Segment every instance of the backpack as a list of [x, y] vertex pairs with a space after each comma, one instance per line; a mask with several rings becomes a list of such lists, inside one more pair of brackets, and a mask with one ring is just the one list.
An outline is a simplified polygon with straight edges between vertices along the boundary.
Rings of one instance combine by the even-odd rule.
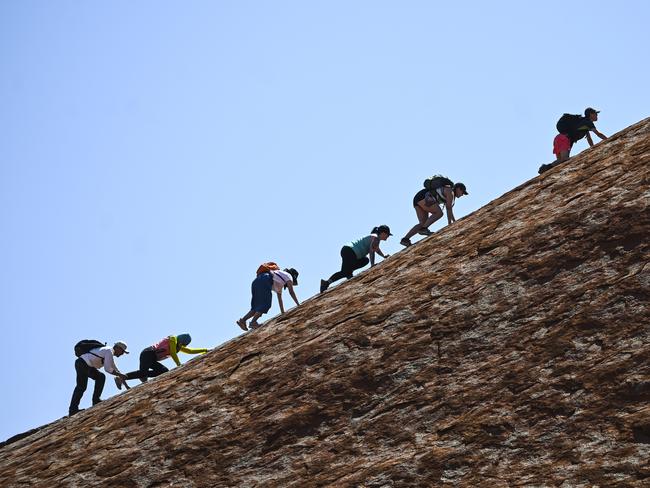
[[425, 179], [423, 183], [424, 188], [432, 192], [433, 192], [437, 189], [445, 186], [449, 186], [453, 187], [454, 183], [448, 178], [444, 176], [440, 175], [435, 175], [430, 178]]
[[266, 273], [270, 271], [276, 271], [280, 269], [278, 265], [274, 262], [268, 262], [261, 264], [258, 268], [256, 273], [259, 277], [260, 274]]
[[569, 135], [575, 132], [582, 118], [582, 115], [577, 115], [565, 113], [561, 117], [558, 121], [556, 125], [557, 130], [561, 134]]
[[76, 357], [79, 357], [84, 354], [89, 353], [93, 349], [107, 346], [105, 342], [103, 343], [97, 340], [85, 339], [78, 342], [74, 347], [74, 352]]

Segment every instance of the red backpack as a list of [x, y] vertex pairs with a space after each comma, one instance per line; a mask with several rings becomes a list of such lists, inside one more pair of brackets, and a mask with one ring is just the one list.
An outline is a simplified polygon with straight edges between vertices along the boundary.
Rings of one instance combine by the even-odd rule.
[[272, 271], [276, 271], [280, 269], [278, 265], [274, 262], [268, 262], [261, 264], [258, 268], [256, 273], [258, 275]]

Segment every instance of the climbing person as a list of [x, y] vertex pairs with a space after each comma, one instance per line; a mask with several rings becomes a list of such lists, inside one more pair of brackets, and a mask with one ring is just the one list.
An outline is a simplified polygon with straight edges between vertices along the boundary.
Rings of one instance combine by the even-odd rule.
[[[236, 321], [237, 325], [243, 330], [253, 330], [259, 327], [258, 319], [270, 310], [272, 303], [272, 290], [276, 293], [281, 314], [285, 313], [282, 295], [282, 290], [287, 289], [297, 306], [300, 304], [295, 294], [294, 287], [298, 285], [298, 280], [299, 272], [294, 268], [286, 268], [282, 270], [274, 263], [265, 263], [258, 268], [257, 276], [251, 286], [251, 309], [246, 315]], [[247, 321], [252, 318], [251, 322], [247, 326]]]
[[91, 378], [95, 381], [92, 399], [92, 404], [95, 405], [102, 401], [100, 398], [105, 384], [105, 375], [98, 370], [103, 367], [107, 373], [114, 375], [118, 378], [123, 378], [126, 376], [120, 372], [115, 364], [114, 357], [119, 357], [124, 354], [128, 354], [126, 342], [120, 341], [116, 341], [112, 347], [107, 347], [105, 344], [95, 340], [83, 340], [75, 345], [75, 354], [78, 358], [75, 362], [76, 378], [76, 386], [73, 392], [69, 408], [69, 415], [73, 415], [80, 411], [79, 404], [87, 387], [88, 379]]
[[371, 267], [375, 265], [375, 253], [386, 259], [390, 256], [382, 252], [379, 247], [381, 241], [385, 241], [391, 235], [390, 228], [386, 225], [380, 225], [372, 229], [370, 234], [345, 244], [341, 249], [340, 254], [342, 259], [341, 270], [335, 273], [327, 280], [321, 280], [320, 287], [320, 293], [324, 292], [334, 282], [344, 278], [350, 279], [353, 275], [353, 271], [365, 267], [370, 261]]
[[442, 217], [443, 213], [441, 206], [446, 206], [448, 223], [451, 224], [456, 221], [452, 209], [456, 199], [468, 194], [465, 184], [459, 182], [455, 184], [445, 176], [436, 175], [424, 181], [425, 188], [419, 191], [414, 197], [412, 202], [415, 209], [418, 220], [418, 224], [411, 228], [399, 243], [407, 247], [412, 244], [410, 238], [417, 233], [426, 236], [433, 234], [429, 229], [432, 224]]
[[570, 151], [574, 143], [586, 136], [590, 148], [594, 145], [593, 141], [589, 132], [594, 132], [602, 141], [608, 138], [598, 131], [593, 123], [598, 120], [598, 111], [590, 107], [584, 110], [584, 117], [580, 115], [564, 114], [557, 122], [556, 127], [559, 133], [554, 139], [553, 144], [553, 152], [556, 156], [556, 160], [548, 164], [542, 164], [537, 172], [541, 174], [569, 159]]
[[115, 378], [116, 386], [120, 389], [124, 386], [129, 389], [126, 380], [138, 379], [144, 383], [150, 378], [156, 377], [163, 373], [167, 372], [168, 368], [159, 362], [171, 357], [178, 367], [181, 365], [178, 355], [179, 351], [189, 354], [204, 354], [209, 350], [205, 348], [187, 348], [191, 341], [191, 334], [181, 334], [176, 336], [171, 335], [162, 339], [157, 343], [142, 350], [139, 360], [139, 369], [137, 370]]

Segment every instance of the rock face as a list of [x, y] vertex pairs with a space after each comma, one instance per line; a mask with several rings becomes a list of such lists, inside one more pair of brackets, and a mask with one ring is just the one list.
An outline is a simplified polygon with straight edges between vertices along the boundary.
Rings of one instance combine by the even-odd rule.
[[249, 487], [548, 486], [581, 487], [650, 486], [650, 238], [650, 119], [646, 119], [551, 171], [524, 184], [467, 217], [361, 275], [310, 300], [257, 331], [242, 336], [161, 377], [70, 418], [57, 422], [0, 449], [0, 484], [4, 486], [201, 487]]

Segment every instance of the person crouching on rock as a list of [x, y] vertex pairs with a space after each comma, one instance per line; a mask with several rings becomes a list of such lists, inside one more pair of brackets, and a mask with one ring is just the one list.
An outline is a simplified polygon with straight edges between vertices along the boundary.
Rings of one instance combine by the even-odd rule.
[[[285, 313], [282, 296], [282, 291], [286, 288], [297, 306], [300, 304], [295, 294], [294, 287], [298, 285], [298, 278], [299, 274], [297, 270], [293, 268], [287, 268], [283, 270], [273, 269], [259, 273], [251, 285], [251, 309], [245, 316], [236, 321], [237, 325], [243, 330], [253, 330], [259, 327], [258, 319], [270, 310], [272, 303], [272, 291], [276, 292], [281, 313]], [[252, 318], [249, 325], [246, 324], [247, 320]]]
[[378, 254], [385, 259], [390, 256], [382, 252], [379, 247], [380, 241], [385, 241], [391, 235], [390, 228], [386, 225], [382, 225], [373, 228], [370, 234], [344, 245], [340, 252], [342, 260], [341, 270], [335, 273], [327, 280], [321, 280], [320, 287], [320, 293], [324, 292], [333, 283], [343, 278], [351, 279], [353, 275], [353, 271], [362, 268], [370, 262], [372, 268], [375, 264], [375, 254]]
[[115, 377], [116, 385], [120, 390], [122, 386], [129, 387], [125, 380], [138, 379], [144, 383], [151, 377], [156, 377], [168, 371], [168, 368], [160, 362], [170, 357], [173, 359], [177, 367], [181, 365], [178, 355], [179, 351], [189, 354], [201, 354], [205, 353], [209, 350], [205, 348], [187, 348], [191, 341], [191, 334], [181, 334], [177, 336], [169, 336], [164, 338], [157, 343], [142, 350], [139, 360], [139, 370], [128, 373], [123, 377]]
[[448, 223], [451, 224], [456, 220], [454, 216], [452, 208], [456, 199], [468, 194], [465, 184], [459, 182], [454, 184], [446, 184], [428, 189], [421, 190], [413, 197], [413, 205], [419, 222], [401, 239], [400, 244], [407, 247], [412, 244], [410, 238], [417, 233], [427, 236], [433, 233], [428, 229], [432, 224], [442, 217], [443, 213], [441, 206], [446, 206]]

